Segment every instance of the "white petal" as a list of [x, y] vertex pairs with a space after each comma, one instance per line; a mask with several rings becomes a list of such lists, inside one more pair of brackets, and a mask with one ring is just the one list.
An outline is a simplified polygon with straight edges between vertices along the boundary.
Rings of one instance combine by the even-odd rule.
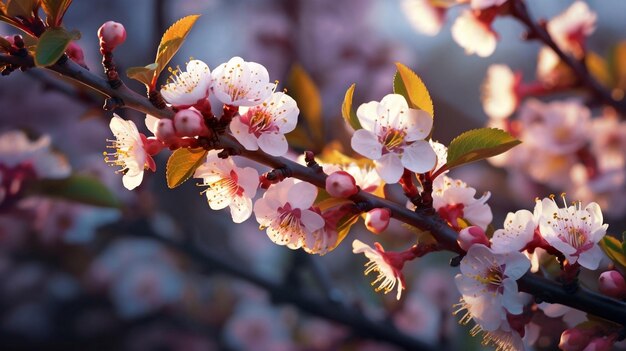
[[239, 115], [231, 121], [230, 125], [230, 129], [232, 134], [237, 140], [246, 150], [255, 151], [259, 148], [258, 144], [257, 139], [254, 135], [249, 133], [249, 127], [241, 122]]
[[379, 159], [374, 161], [375, 166], [377, 171], [380, 176], [386, 183], [390, 184], [397, 183], [401, 177], [404, 172], [404, 168], [400, 159], [398, 155], [394, 153], [389, 153], [384, 155]]
[[382, 155], [382, 146], [375, 135], [371, 132], [365, 129], [359, 129], [352, 135], [351, 144], [352, 149], [358, 153], [370, 159], [375, 160], [379, 159]]
[[300, 182], [294, 184], [289, 190], [287, 195], [288, 201], [291, 204], [292, 208], [307, 209], [312, 206], [314, 201], [317, 196], [318, 190], [316, 186], [312, 184], [305, 182]]
[[404, 149], [401, 159], [403, 167], [417, 173], [424, 173], [433, 169], [437, 161], [437, 156], [429, 143], [422, 140], [420, 140], [413, 143]]
[[160, 119], [151, 115], [146, 115], [145, 122], [145, 124], [148, 130], [154, 135], [156, 132], [157, 127]]
[[360, 105], [357, 110], [356, 113], [359, 122], [364, 129], [371, 132], [375, 132], [375, 125], [377, 121], [380, 116], [378, 116], [378, 110], [379, 102], [375, 101], [371, 101]]
[[529, 270], [530, 266], [530, 261], [524, 254], [517, 252], [510, 252], [506, 257], [506, 264], [504, 274], [510, 278], [516, 280], [520, 278]]
[[288, 144], [286, 139], [284, 135], [279, 133], [264, 133], [259, 136], [258, 140], [258, 144], [261, 149], [268, 154], [274, 156], [282, 156], [286, 154], [288, 150]]
[[600, 262], [605, 256], [603, 250], [599, 246], [594, 244], [593, 246], [579, 255], [578, 262], [581, 266], [591, 270], [596, 270], [599, 266]]
[[321, 228], [324, 227], [325, 223], [324, 219], [318, 214], [312, 211], [308, 210], [303, 210], [301, 213], [301, 219], [302, 223], [309, 232], [312, 232]]
[[411, 127], [407, 127], [407, 132], [406, 141], [424, 140], [430, 133], [432, 129], [433, 123], [433, 118], [428, 112], [421, 110], [412, 109], [408, 109], [405, 113], [406, 124]]
[[145, 172], [141, 172], [139, 173], [134, 175], [126, 174], [122, 177], [123, 186], [129, 190], [132, 190], [141, 184], [143, 177], [143, 173]]
[[249, 197], [239, 196], [235, 196], [232, 201], [230, 205], [230, 210], [232, 218], [235, 223], [241, 223], [250, 217], [253, 208], [252, 201]]
[[253, 198], [256, 194], [259, 184], [259, 174], [257, 170], [253, 168], [249, 167], [239, 168], [236, 171], [238, 177], [238, 183], [244, 190], [244, 194], [246, 197]]

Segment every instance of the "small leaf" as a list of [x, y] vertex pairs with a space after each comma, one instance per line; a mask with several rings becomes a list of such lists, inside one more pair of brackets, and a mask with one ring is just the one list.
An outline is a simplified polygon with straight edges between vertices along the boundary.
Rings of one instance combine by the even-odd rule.
[[146, 86], [150, 86], [154, 74], [158, 67], [158, 63], [153, 63], [143, 67], [131, 67], [126, 70], [126, 73], [129, 78], [134, 79], [146, 85]]
[[338, 224], [337, 229], [338, 236], [335, 245], [328, 251], [334, 250], [347, 236], [351, 228], [358, 220], [360, 216], [357, 214], [350, 214], [341, 219]]
[[26, 19], [30, 19], [32, 17], [34, 9], [39, 1], [33, 0], [12, 0], [8, 2], [6, 12], [10, 17], [21, 17]]
[[346, 92], [342, 106], [342, 115], [345, 121], [355, 130], [362, 129], [362, 127], [354, 110], [352, 107], [353, 96], [355, 88], [355, 84], [352, 84]]
[[617, 239], [611, 236], [607, 235], [600, 240], [599, 245], [607, 255], [613, 262], [617, 263], [623, 267], [626, 267], [626, 256], [623, 251], [621, 242]]
[[167, 184], [169, 188], [176, 188], [192, 176], [197, 168], [204, 162], [208, 151], [201, 148], [194, 149], [180, 148], [173, 152], [167, 162], [166, 171]]
[[626, 41], [622, 41], [613, 48], [611, 58], [613, 75], [615, 78], [615, 86], [617, 89], [626, 90]]
[[42, 180], [34, 184], [32, 191], [33, 194], [59, 198], [90, 205], [105, 207], [119, 207], [120, 203], [116, 197], [101, 181], [94, 177], [78, 175], [73, 175], [67, 178], [58, 180]]
[[411, 108], [424, 110], [434, 117], [434, 107], [428, 90], [423, 82], [418, 75], [406, 66], [400, 63], [396, 63], [397, 68], [397, 72], [394, 77], [393, 87], [394, 93], [403, 95]]
[[286, 134], [285, 136], [287, 140], [290, 147], [293, 148], [303, 150], [316, 150], [316, 145], [312, 141], [304, 126], [302, 124], [298, 124], [296, 128], [292, 131]]
[[594, 78], [606, 86], [610, 86], [612, 79], [606, 60], [601, 57], [597, 54], [590, 51], [585, 57], [585, 63], [589, 72], [591, 73]]
[[35, 50], [35, 64], [38, 66], [48, 66], [52, 65], [58, 61], [64, 53], [71, 41], [76, 38], [76, 34], [68, 31], [62, 28], [48, 28], [40, 37]]
[[49, 26], [56, 27], [60, 26], [62, 22], [63, 17], [65, 13], [71, 4], [73, 0], [42, 0], [41, 5], [47, 17], [47, 22]]
[[152, 81], [151, 87], [154, 88], [156, 84], [156, 81], [159, 75], [179, 49], [182, 44], [200, 15], [190, 15], [180, 19], [169, 27], [163, 35], [159, 44], [155, 61], [158, 65], [157, 70], [155, 70]]
[[446, 168], [450, 169], [457, 166], [488, 158], [505, 152], [515, 146], [522, 142], [516, 139], [508, 133], [502, 130], [494, 128], [481, 128], [468, 131], [456, 137], [450, 144], [448, 148], [447, 163]]
[[314, 140], [314, 145], [322, 145], [324, 141], [323, 124], [321, 111], [322, 109], [321, 98], [317, 87], [312, 79], [300, 64], [294, 64], [291, 69], [287, 84], [290, 95], [296, 100], [302, 116], [306, 122], [307, 128]]

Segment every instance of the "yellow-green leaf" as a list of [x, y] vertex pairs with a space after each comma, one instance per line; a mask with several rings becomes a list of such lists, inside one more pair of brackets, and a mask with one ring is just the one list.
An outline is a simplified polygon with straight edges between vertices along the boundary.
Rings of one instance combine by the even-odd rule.
[[481, 128], [468, 131], [456, 137], [450, 144], [448, 148], [447, 163], [446, 168], [450, 169], [457, 166], [484, 159], [503, 153], [522, 142], [516, 139], [508, 133], [502, 130], [494, 128]]
[[6, 11], [9, 17], [20, 17], [28, 19], [32, 17], [33, 11], [38, 3], [38, 0], [10, 0], [7, 5]]
[[393, 83], [394, 93], [403, 95], [409, 104], [409, 107], [426, 111], [434, 118], [434, 107], [428, 90], [423, 82], [416, 73], [401, 63], [396, 63], [397, 69], [397, 73], [395, 74]]
[[362, 127], [354, 110], [352, 107], [353, 96], [355, 88], [355, 84], [352, 84], [346, 92], [342, 106], [342, 115], [345, 121], [355, 130], [361, 129]]
[[58, 27], [61, 23], [64, 15], [67, 10], [71, 4], [73, 0], [42, 0], [41, 5], [47, 17], [47, 22], [49, 26]]
[[297, 149], [304, 150], [316, 150], [316, 145], [311, 139], [307, 131], [302, 124], [298, 124], [296, 128], [292, 131], [286, 134], [285, 136], [288, 142], [290, 147]]
[[68, 178], [56, 180], [42, 180], [35, 183], [29, 192], [42, 196], [60, 198], [89, 205], [105, 207], [119, 207], [120, 203], [112, 191], [105, 186], [101, 181], [94, 177], [77, 175], [73, 175]]
[[321, 99], [318, 88], [312, 79], [300, 64], [294, 64], [291, 69], [287, 84], [289, 93], [297, 103], [308, 130], [314, 140], [314, 144], [319, 145], [324, 143], [323, 123], [321, 114], [322, 106]]
[[585, 57], [585, 63], [590, 73], [600, 82], [606, 86], [610, 86], [612, 79], [606, 60], [601, 57], [597, 54], [590, 51]]
[[623, 91], [626, 90], [626, 41], [622, 41], [616, 45], [612, 51], [612, 68], [613, 74], [615, 78], [615, 85], [617, 89], [621, 89], [623, 95]]
[[77, 34], [73, 32], [69, 32], [62, 28], [48, 28], [40, 37], [35, 50], [35, 64], [38, 66], [49, 66], [55, 63], [64, 53], [71, 41], [77, 37]]
[[600, 246], [607, 255], [613, 262], [617, 263], [623, 267], [626, 267], [626, 256], [622, 248], [622, 243], [617, 239], [611, 236], [607, 235], [602, 238], [602, 239], [599, 243]]
[[360, 215], [356, 214], [350, 214], [341, 219], [338, 224], [337, 231], [338, 235], [337, 240], [335, 244], [329, 251], [334, 250], [347, 236], [351, 228], [359, 219]]
[[126, 73], [129, 78], [134, 79], [144, 84], [149, 87], [151, 83], [154, 73], [158, 67], [158, 63], [153, 63], [144, 67], [131, 67], [126, 70]]
[[194, 149], [180, 148], [173, 152], [167, 162], [166, 171], [167, 184], [169, 188], [174, 188], [180, 185], [192, 176], [197, 168], [204, 162], [208, 151], [201, 148]]
[[190, 15], [180, 19], [169, 27], [163, 35], [159, 44], [155, 61], [158, 65], [157, 71], [155, 70], [152, 82], [152, 87], [156, 86], [156, 81], [159, 75], [179, 49], [182, 44], [200, 15]]

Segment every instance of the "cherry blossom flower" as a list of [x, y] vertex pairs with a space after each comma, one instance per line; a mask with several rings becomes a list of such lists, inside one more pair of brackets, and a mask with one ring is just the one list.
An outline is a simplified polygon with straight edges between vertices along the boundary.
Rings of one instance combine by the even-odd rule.
[[203, 178], [203, 185], [209, 187], [203, 191], [206, 195], [210, 208], [214, 210], [218, 210], [229, 207], [233, 221], [236, 223], [241, 223], [251, 216], [253, 207], [252, 199], [256, 194], [259, 183], [259, 175], [256, 169], [249, 167], [241, 168], [236, 166], [232, 158], [222, 159], [217, 156], [219, 151], [213, 150], [208, 153], [206, 162], [195, 170], [194, 178]]
[[224, 104], [236, 106], [253, 106], [259, 104], [268, 98], [275, 91], [276, 83], [269, 83], [269, 73], [265, 67], [255, 62], [246, 62], [240, 57], [233, 57], [226, 63], [224, 63], [215, 68], [211, 74], [213, 79], [212, 90], [216, 97]]
[[547, 24], [547, 29], [552, 38], [560, 49], [579, 58], [584, 55], [585, 39], [595, 31], [597, 15], [589, 9], [588, 5], [583, 1], [575, 1], [566, 11], [551, 19]]
[[404, 13], [412, 27], [419, 32], [430, 36], [434, 36], [439, 32], [443, 25], [445, 17], [445, 8], [437, 6], [430, 0], [403, 0], [401, 3], [401, 7]]
[[482, 101], [485, 112], [490, 118], [503, 119], [508, 117], [513, 114], [519, 103], [520, 98], [517, 92], [517, 88], [519, 84], [520, 77], [513, 72], [507, 65], [496, 64], [489, 67], [486, 78], [483, 84], [483, 91]]
[[139, 133], [136, 126], [132, 121], [123, 119], [117, 115], [114, 115], [110, 122], [109, 126], [116, 139], [107, 141], [111, 144], [107, 147], [115, 150], [115, 152], [105, 152], [105, 161], [112, 165], [122, 167], [118, 172], [123, 174], [122, 181], [125, 187], [130, 190], [135, 188], [140, 185], [143, 178], [144, 170], [148, 168], [154, 171], [156, 167], [153, 159], [147, 152], [144, 146], [148, 139], [142, 134]]
[[199, 60], [192, 60], [187, 63], [185, 73], [178, 69], [171, 71], [172, 75], [169, 78], [167, 83], [162, 87], [160, 91], [164, 99], [169, 103], [177, 107], [187, 107], [192, 106], [206, 99], [209, 95], [210, 88], [212, 83], [211, 72], [208, 66], [203, 62]]
[[505, 254], [496, 254], [490, 249], [483, 245], [475, 245], [470, 248], [460, 264], [461, 273], [454, 277], [457, 287], [462, 295], [463, 306], [482, 330], [490, 331], [496, 331], [506, 322], [507, 314], [518, 315], [523, 312], [523, 300], [519, 293], [516, 281], [530, 268], [530, 261], [522, 254], [518, 252], [512, 252]]
[[329, 175], [338, 171], [344, 171], [350, 174], [354, 178], [356, 185], [363, 191], [372, 193], [380, 186], [382, 181], [376, 170], [373, 166], [361, 166], [354, 162], [352, 162], [344, 165], [332, 164], [322, 164], [324, 172]]
[[351, 141], [352, 148], [361, 155], [373, 160], [378, 173], [386, 183], [396, 183], [400, 178], [405, 168], [417, 173], [423, 173], [432, 169], [436, 162], [436, 155], [429, 143], [423, 139], [429, 135], [433, 122], [432, 117], [425, 111], [410, 109], [404, 97], [398, 94], [388, 94], [380, 102], [374, 101], [359, 106], [356, 113], [363, 128], [356, 131], [353, 135]]
[[476, 190], [460, 180], [453, 179], [444, 175], [435, 179], [433, 183], [433, 205], [437, 212], [454, 227], [458, 226], [457, 219], [461, 218], [468, 221], [473, 225], [478, 226], [485, 231], [492, 219], [492, 213], [487, 201], [490, 197], [490, 192], [485, 193], [478, 199], [474, 198]]
[[488, 20], [483, 20], [474, 12], [466, 9], [455, 21], [451, 29], [452, 36], [456, 43], [465, 49], [466, 55], [475, 54], [481, 57], [486, 57], [491, 55], [495, 50], [497, 42], [497, 35], [491, 27], [492, 18]]
[[592, 270], [597, 269], [604, 255], [598, 243], [605, 236], [608, 225], [603, 223], [603, 216], [600, 207], [597, 203], [589, 203], [584, 209], [580, 202], [568, 207], [563, 196], [565, 207], [560, 209], [553, 198], [546, 198], [542, 200], [542, 218], [540, 222], [540, 232], [544, 239], [554, 248], [565, 255], [570, 263], [577, 263], [584, 267]]
[[483, 331], [482, 341], [481, 343], [486, 346], [490, 345], [495, 347], [495, 351], [514, 351], [525, 350], [524, 341], [521, 336], [520, 333], [510, 327], [506, 321], [504, 325], [498, 329], [493, 331], [488, 331], [480, 330], [479, 326], [477, 325], [469, 332], [474, 336]]
[[302, 247], [304, 251], [310, 254], [315, 254], [324, 255], [336, 247], [338, 243], [338, 234], [337, 227], [339, 219], [341, 219], [336, 217], [344, 212], [334, 211], [332, 208], [321, 213], [321, 215], [325, 222], [323, 227], [314, 231], [307, 235]]
[[298, 182], [290, 177], [277, 184], [270, 186], [261, 199], [257, 200], [254, 206], [254, 213], [262, 229], [266, 228], [267, 234], [273, 242], [279, 245], [285, 245], [291, 249], [297, 249], [311, 241], [310, 235], [325, 226], [325, 222], [321, 215], [312, 210], [311, 207], [317, 195], [317, 188], [312, 184], [305, 182]]
[[[442, 167], [447, 163], [447, 147], [444, 145], [438, 142], [431, 139], [429, 142], [437, 157], [437, 160], [436, 165], [433, 169], [438, 170]], [[446, 170], [446, 171], [441, 174], [445, 174], [449, 172], [449, 170]]]
[[533, 240], [535, 230], [539, 225], [539, 220], [542, 213], [542, 202], [538, 201], [535, 207], [534, 214], [527, 210], [520, 210], [514, 213], [509, 212], [506, 217], [504, 223], [504, 228], [495, 231], [491, 240], [491, 248], [496, 253], [504, 253], [522, 250], [529, 242]]
[[372, 272], [378, 273], [376, 279], [372, 282], [372, 286], [379, 284], [375, 289], [376, 292], [382, 291], [386, 294], [392, 291], [397, 285], [397, 290], [396, 299], [400, 299], [402, 291], [405, 287], [404, 277], [402, 273], [402, 269], [405, 260], [396, 258], [397, 253], [390, 252], [386, 252], [379, 243], [375, 243], [373, 248], [359, 240], [354, 240], [352, 245], [354, 254], [363, 253], [369, 261], [365, 265], [365, 276]]
[[282, 156], [288, 151], [288, 144], [284, 134], [293, 131], [296, 126], [298, 118], [299, 110], [294, 99], [282, 92], [272, 93], [268, 99], [257, 105], [252, 107], [239, 107], [240, 115], [233, 118], [230, 124], [230, 130], [234, 137], [248, 150], [256, 150], [260, 149], [273, 156]]

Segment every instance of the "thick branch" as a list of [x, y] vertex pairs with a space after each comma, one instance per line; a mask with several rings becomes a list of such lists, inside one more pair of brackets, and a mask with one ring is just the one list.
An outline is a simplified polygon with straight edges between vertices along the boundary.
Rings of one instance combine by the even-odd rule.
[[604, 103], [613, 107], [621, 114], [626, 116], [626, 100], [613, 98], [610, 91], [598, 82], [590, 73], [584, 63], [575, 59], [571, 56], [565, 53], [554, 41], [546, 29], [537, 23], [532, 19], [526, 6], [524, 0], [514, 0], [511, 5], [511, 15], [517, 19], [525, 25], [531, 38], [536, 38], [552, 49], [565, 64], [570, 67], [581, 83], [597, 98]]
[[[529, 272], [520, 281], [520, 289], [542, 299], [547, 302], [566, 305], [626, 326], [626, 303], [592, 292], [580, 289], [574, 294], [567, 293], [562, 286], [552, 281], [535, 275]], [[361, 191], [350, 199], [355, 201], [366, 202], [370, 208], [383, 207], [390, 209], [393, 217], [405, 223], [430, 232], [438, 241], [443, 248], [459, 253], [463, 253], [456, 243], [457, 233], [436, 215], [410, 211], [406, 207], [368, 193]], [[74, 79], [110, 97], [115, 97], [124, 101], [125, 106], [156, 117], [165, 118], [171, 118], [173, 114], [172, 110], [166, 109], [160, 110], [151, 105], [148, 99], [128, 89], [124, 86], [120, 89], [111, 89], [105, 79], [96, 76], [82, 67], [69, 60], [64, 63], [53, 65], [49, 69]], [[294, 177], [311, 183], [324, 189], [326, 175], [315, 170], [281, 157], [273, 157], [260, 151], [250, 151], [243, 149], [235, 139], [229, 136], [220, 136], [220, 142], [223, 147], [241, 151], [241, 155], [258, 162], [274, 168], [288, 167]], [[5, 55], [0, 55], [0, 62], [7, 62], [6, 60], [22, 65], [32, 64], [32, 59], [28, 61]]]

